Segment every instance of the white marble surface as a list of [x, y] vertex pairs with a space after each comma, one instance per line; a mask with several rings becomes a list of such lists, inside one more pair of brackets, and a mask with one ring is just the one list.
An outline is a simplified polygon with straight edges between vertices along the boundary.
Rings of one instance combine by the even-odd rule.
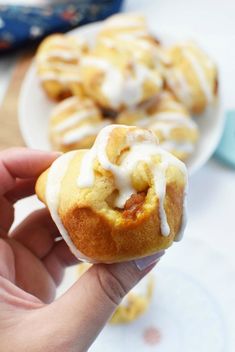
[[[167, 0], [128, 0], [124, 9], [134, 11], [140, 11], [146, 14], [152, 24], [159, 27], [160, 31], [172, 31], [196, 38], [210, 48], [210, 52], [216, 57], [219, 64], [223, 83], [225, 109], [234, 109], [234, 90], [233, 83], [235, 79], [235, 2], [227, 0], [222, 1], [218, 0], [179, 0], [175, 1]], [[190, 179], [190, 188], [188, 200], [189, 208], [189, 220], [185, 235], [199, 238], [223, 253], [234, 262], [235, 229], [235, 172], [212, 159]], [[0, 58], [0, 99], [2, 98], [14, 65], [14, 57], [12, 58]], [[27, 213], [40, 206], [35, 196], [17, 203], [16, 208], [16, 222], [20, 221]]]

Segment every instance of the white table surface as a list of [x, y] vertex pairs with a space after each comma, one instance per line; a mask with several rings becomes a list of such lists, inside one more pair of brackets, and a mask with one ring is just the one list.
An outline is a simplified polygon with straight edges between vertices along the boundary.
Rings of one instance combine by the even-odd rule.
[[[210, 52], [216, 59], [219, 65], [223, 87], [224, 102], [226, 110], [235, 108], [234, 100], [235, 64], [235, 2], [228, 0], [189, 0], [131, 0], [126, 1], [125, 10], [130, 11], [140, 11], [146, 15], [151, 23], [161, 31], [166, 32], [183, 33], [185, 37], [193, 37], [208, 48]], [[231, 265], [235, 265], [234, 255], [235, 239], [235, 171], [219, 163], [212, 158], [204, 167], [191, 177], [188, 200], [188, 224], [185, 236], [200, 238], [218, 251], [223, 252], [231, 261]], [[4, 94], [15, 62], [14, 57], [0, 58], [0, 102]], [[34, 196], [16, 203], [16, 219], [14, 223], [18, 223], [26, 214], [41, 206]]]

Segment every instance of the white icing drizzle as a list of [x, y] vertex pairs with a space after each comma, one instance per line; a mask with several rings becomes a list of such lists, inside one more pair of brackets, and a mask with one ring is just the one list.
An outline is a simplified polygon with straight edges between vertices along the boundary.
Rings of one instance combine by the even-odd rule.
[[60, 192], [61, 188], [61, 184], [64, 177], [68, 168], [69, 164], [75, 155], [76, 151], [71, 152], [67, 153], [56, 159], [49, 169], [48, 178], [47, 176], [46, 192], [45, 196], [46, 198], [46, 202], [52, 218], [56, 225], [60, 233], [74, 255], [78, 258], [84, 260], [88, 260], [88, 258], [81, 253], [76, 247], [73, 243], [62, 222], [60, 217], [58, 213]]
[[81, 82], [80, 77], [74, 75], [74, 72], [69, 73], [62, 72], [64, 73], [59, 75], [57, 72], [50, 72], [46, 71], [48, 72], [43, 72], [39, 74], [39, 77], [41, 81], [57, 81], [62, 83], [71, 82]]
[[54, 59], [58, 58], [64, 60], [62, 61], [67, 61], [69, 62], [73, 60], [77, 60], [80, 56], [79, 53], [76, 53], [70, 49], [70, 52], [68, 47], [60, 50], [58, 49], [51, 50], [51, 51], [40, 54], [39, 58], [37, 59], [37, 63], [42, 64], [46, 62], [50, 59]]
[[170, 233], [170, 228], [168, 224], [167, 218], [164, 206], [164, 203], [166, 191], [166, 171], [169, 165], [168, 161], [166, 160], [167, 161], [162, 161], [159, 165], [155, 167], [153, 173], [154, 177], [155, 191], [159, 198], [159, 212], [161, 223], [161, 233], [165, 236], [169, 235]]
[[184, 50], [183, 48], [183, 54], [185, 57], [190, 63], [197, 77], [201, 88], [205, 96], [208, 103], [209, 103], [213, 100], [213, 96], [212, 91], [207, 78], [206, 79], [205, 73], [202, 67], [196, 58], [190, 51], [185, 48]]
[[82, 65], [87, 66], [93, 66], [99, 69], [104, 72], [105, 76], [102, 84], [101, 89], [104, 95], [108, 99], [112, 106], [117, 108], [120, 104], [124, 103], [128, 106], [132, 106], [138, 103], [141, 99], [143, 95], [143, 84], [145, 80], [149, 80], [154, 81], [155, 85], [161, 87], [162, 83], [162, 79], [160, 77], [155, 77], [149, 69], [143, 65], [139, 64], [133, 64], [133, 68], [134, 74], [127, 77], [124, 76], [121, 71], [105, 59], [98, 58], [92, 57], [87, 57], [82, 60]]
[[57, 62], [47, 61], [49, 62], [45, 62], [40, 68], [43, 72], [44, 69], [45, 71], [48, 70], [73, 71], [73, 73], [77, 73], [79, 70], [79, 69], [78, 65], [70, 62]]
[[165, 138], [170, 138], [171, 133], [174, 128], [178, 127], [177, 123], [175, 124], [169, 123], [162, 121], [164, 122], [158, 121], [157, 121], [154, 123], [149, 125], [148, 128], [153, 131], [160, 131], [164, 137]]
[[86, 125], [73, 129], [72, 130], [67, 132], [62, 136], [62, 141], [61, 139], [62, 144], [67, 145], [77, 142], [78, 142], [84, 138], [90, 136], [96, 135], [103, 127], [108, 125], [111, 122], [109, 120], [105, 120], [98, 123], [94, 123], [92, 124]]
[[169, 111], [175, 112], [179, 111], [180, 113], [182, 110], [182, 105], [176, 101], [168, 100], [170, 101], [167, 101], [166, 105], [166, 109], [169, 109]]
[[138, 121], [138, 126], [145, 127], [149, 129], [154, 132], [160, 131], [163, 135], [166, 140], [159, 143], [161, 147], [170, 152], [174, 150], [179, 152], [183, 152], [191, 154], [195, 150], [195, 145], [189, 141], [183, 141], [171, 140], [171, 134], [172, 130], [178, 127], [182, 126], [186, 128], [193, 129], [197, 129], [195, 122], [185, 116], [181, 116], [179, 115], [177, 119], [171, 118], [169, 115], [169, 119], [164, 120], [153, 119], [156, 121], [152, 123], [152, 118], [148, 118], [142, 119]]
[[167, 140], [160, 143], [161, 147], [168, 151], [171, 151], [176, 150], [180, 152], [190, 153], [191, 154], [194, 150], [194, 144], [188, 141], [181, 141], [171, 140]]
[[85, 44], [86, 42], [84, 37], [80, 36], [74, 35], [68, 37], [63, 35], [55, 37], [51, 37], [51, 41], [50, 44], [54, 46], [59, 46], [66, 50], [71, 48], [71, 44], [76, 44], [80, 46], [86, 45]]
[[[82, 161], [80, 173], [77, 182], [79, 188], [90, 188], [94, 183], [94, 175], [93, 164], [95, 159], [97, 159], [103, 168], [111, 172], [115, 179], [116, 186], [119, 191], [119, 195], [116, 200], [116, 206], [119, 208], [123, 208], [126, 202], [136, 191], [132, 185], [131, 176], [139, 161], [147, 162], [150, 168], [151, 168], [154, 180], [154, 188], [159, 200], [159, 213], [161, 228], [161, 232], [163, 236], [168, 236], [170, 233], [170, 229], [167, 222], [167, 218], [164, 207], [165, 194], [166, 190], [166, 171], [169, 166], [172, 165], [178, 168], [185, 176], [185, 182], [187, 182], [187, 174], [185, 165], [179, 160], [158, 146], [155, 137], [150, 131], [144, 130], [134, 130], [129, 127], [122, 125], [112, 125], [103, 129], [99, 134], [92, 148], [88, 151], [86, 153]], [[106, 150], [110, 134], [115, 128], [121, 128], [119, 127], [130, 129], [127, 133], [127, 144], [130, 148], [129, 152], [125, 156], [120, 165], [114, 164], [110, 161], [107, 155]], [[152, 161], [152, 157], [158, 155], [162, 157], [162, 161], [155, 165]], [[138, 142], [138, 136], [142, 136], [144, 140]]]
[[160, 113], [156, 114], [150, 122], [149, 128], [152, 129], [156, 128], [161, 130], [166, 135], [164, 136], [169, 137], [171, 131], [176, 128], [181, 127], [196, 130], [197, 126], [195, 122], [191, 119], [184, 115], [182, 115], [178, 113], [171, 112], [169, 112], [164, 113]]
[[53, 115], [57, 115], [62, 113], [66, 111], [68, 109], [77, 106], [75, 105], [79, 103], [79, 101], [78, 99], [75, 95], [64, 100], [57, 105], [53, 110]]
[[53, 126], [53, 129], [58, 132], [61, 132], [76, 125], [76, 124], [85, 120], [91, 117], [97, 113], [95, 109], [91, 109], [89, 110], [84, 110], [74, 113], [69, 116], [65, 117], [67, 118], [65, 119]]
[[167, 79], [168, 83], [177, 96], [178, 97], [183, 101], [188, 103], [190, 106], [192, 98], [191, 94], [192, 92], [190, 87], [182, 72], [182, 71], [176, 68], [171, 68], [167, 74]]
[[177, 125], [184, 125], [190, 128], [197, 128], [197, 126], [194, 121], [189, 118], [185, 115], [178, 112], [171, 112], [165, 111], [167, 112], [161, 112], [157, 113], [145, 118], [139, 120], [141, 126], [146, 126], [150, 123], [158, 122], [165, 122], [167, 123], [171, 122], [176, 124]]

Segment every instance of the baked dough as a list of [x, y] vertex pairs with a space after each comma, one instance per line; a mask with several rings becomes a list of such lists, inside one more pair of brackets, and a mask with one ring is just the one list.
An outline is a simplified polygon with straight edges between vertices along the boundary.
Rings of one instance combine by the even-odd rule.
[[218, 83], [216, 64], [209, 58], [207, 54], [203, 51], [193, 42], [186, 42], [181, 44], [175, 45], [170, 48], [168, 54], [171, 62], [167, 67], [165, 73], [166, 81], [168, 86], [179, 100], [194, 114], [201, 114], [207, 107], [215, 102], [217, 97]]
[[183, 161], [187, 160], [194, 151], [199, 135], [199, 131], [197, 125], [191, 117], [189, 113], [182, 103], [178, 102], [174, 96], [169, 91], [164, 91], [147, 104], [145, 104], [141, 107], [136, 108], [123, 111], [117, 118], [117, 123], [129, 125], [136, 125], [136, 126], [149, 129], [157, 136], [160, 146], [173, 154]]
[[144, 101], [148, 100], [161, 91], [163, 83], [163, 79], [161, 70], [158, 66], [151, 63], [152, 57], [150, 54], [151, 50], [145, 54], [139, 50], [140, 55], [130, 55], [130, 51], [134, 52], [137, 48], [130, 41], [130, 50], [124, 50], [122, 46], [118, 45], [116, 41], [114, 45], [106, 45], [105, 42], [99, 42], [95, 48], [86, 56], [85, 55], [81, 63], [81, 77], [85, 93], [102, 107], [117, 111], [119, 111], [126, 107], [135, 106]]
[[36, 185], [36, 195], [46, 204], [57, 227], [73, 253], [80, 259], [92, 262], [103, 262], [107, 263], [124, 261], [147, 256], [166, 248], [170, 246], [174, 240], [179, 239], [183, 231], [185, 222], [185, 198], [187, 187], [187, 173], [185, 165], [174, 156], [160, 148], [154, 135], [149, 131], [138, 128], [119, 125], [111, 125], [102, 129], [91, 149], [74, 151], [62, 155], [39, 178]]
[[109, 119], [104, 119], [101, 112], [92, 100], [88, 98], [82, 98], [75, 96], [66, 99], [59, 103], [52, 111], [49, 122], [49, 132], [52, 149], [64, 152], [76, 149], [90, 148], [93, 144], [97, 134], [103, 127], [111, 123]]
[[42, 86], [48, 97], [54, 100], [61, 100], [75, 93], [78, 95], [83, 94], [81, 84], [79, 68], [80, 58], [87, 52], [88, 48], [87, 44], [81, 36], [69, 36], [61, 34], [53, 34], [44, 39], [40, 45], [36, 54], [36, 65], [38, 76]]

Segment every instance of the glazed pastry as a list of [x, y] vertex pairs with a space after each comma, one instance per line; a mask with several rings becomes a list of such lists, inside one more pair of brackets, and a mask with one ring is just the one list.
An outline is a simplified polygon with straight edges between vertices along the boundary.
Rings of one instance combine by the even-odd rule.
[[171, 62], [167, 67], [165, 72], [167, 85], [172, 90], [175, 95], [192, 113], [199, 114], [203, 112], [209, 104], [215, 102], [217, 95], [217, 88], [218, 83], [217, 78], [217, 70], [213, 61], [193, 42], [187, 42], [182, 44], [176, 45], [169, 49], [168, 54]]
[[157, 69], [148, 66], [144, 63], [137, 60], [129, 55], [129, 53], [120, 51], [118, 47], [112, 47], [104, 46], [101, 51], [98, 45], [90, 54], [83, 58], [81, 65], [81, 76], [86, 94], [103, 107], [113, 110], [119, 110], [125, 107], [133, 106], [147, 100], [156, 94], [161, 90], [163, 82], [161, 72]]
[[156, 138], [150, 131], [137, 128], [119, 125], [111, 125], [103, 128], [97, 137], [93, 147], [89, 150], [72, 151], [61, 156], [39, 178], [36, 185], [36, 192], [38, 196], [48, 207], [52, 217], [63, 237], [76, 257], [89, 262], [104, 262], [108, 263], [124, 261], [146, 256], [154, 253], [170, 246], [174, 240], [179, 239], [184, 228], [185, 220], [185, 197], [187, 186], [187, 173], [185, 165], [175, 157], [158, 146]]
[[93, 144], [97, 134], [106, 125], [110, 124], [110, 120], [106, 119], [103, 119], [102, 114], [93, 101], [88, 98], [80, 98], [75, 96], [66, 99], [57, 105], [52, 111], [49, 124], [50, 138], [51, 144], [54, 150], [58, 150], [64, 152], [76, 149], [82, 149], [91, 147]]
[[[144, 314], [148, 309], [153, 295], [154, 287], [154, 277], [151, 273], [145, 277], [124, 297], [122, 301], [116, 309], [109, 321], [112, 324], [121, 324], [130, 323], [134, 321]], [[91, 264], [82, 263], [77, 266], [78, 277], [81, 277], [83, 273], [85, 273], [91, 266]]]
[[103, 37], [108, 38], [113, 38], [122, 35], [122, 34], [127, 35], [127, 34], [132, 36], [139, 37], [145, 36], [148, 32], [147, 22], [143, 15], [135, 14], [131, 14], [121, 14], [113, 15], [103, 22], [101, 29], [98, 34], [99, 38]]
[[163, 67], [168, 64], [169, 60], [167, 52], [158, 42], [157, 40], [149, 35], [147, 35], [144, 37], [137, 38], [132, 36], [128, 34], [123, 34], [113, 38], [109, 38], [104, 37], [98, 38], [96, 45], [96, 51], [102, 53], [110, 51], [118, 52], [118, 55], [126, 55], [128, 59], [132, 58], [137, 62], [151, 69], [158, 69], [163, 74]]
[[193, 120], [184, 106], [176, 100], [172, 94], [166, 91], [162, 92], [154, 99], [146, 105], [138, 108], [124, 111], [119, 115], [116, 121], [121, 124], [134, 125], [149, 129], [157, 136], [160, 146], [173, 154], [183, 161], [187, 159], [194, 151], [199, 134], [198, 128], [196, 124]]
[[88, 49], [86, 42], [80, 37], [76, 36], [68, 36], [61, 34], [55, 34], [45, 38], [39, 47], [36, 56], [36, 65], [39, 79], [40, 79], [42, 86], [49, 97], [55, 100], [61, 100], [71, 95], [73, 90], [78, 95], [82, 93], [80, 78], [79, 67], [80, 58]]
[[126, 53], [128, 57], [132, 57], [151, 68], [157, 67], [159, 68], [162, 60], [168, 64], [167, 54], [157, 39], [152, 36], [149, 32], [144, 17], [138, 15], [122, 14], [110, 17], [109, 19], [105, 21], [100, 32], [97, 37], [97, 45], [101, 51], [105, 50], [105, 46], [111, 49], [114, 48], [122, 53]]

